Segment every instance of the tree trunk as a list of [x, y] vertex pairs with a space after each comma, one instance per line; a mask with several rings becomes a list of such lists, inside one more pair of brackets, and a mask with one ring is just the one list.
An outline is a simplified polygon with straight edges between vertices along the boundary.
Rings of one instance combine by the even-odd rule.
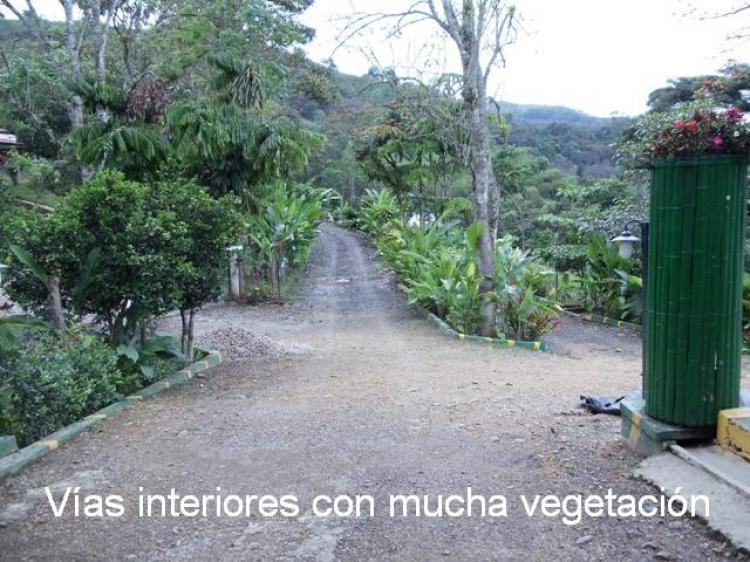
[[186, 353], [188, 328], [187, 310], [180, 309], [181, 323], [181, 350], [183, 354]]
[[62, 308], [60, 288], [60, 279], [56, 276], [51, 276], [49, 279], [47, 306], [49, 315], [55, 330], [62, 332], [66, 332], [66, 326], [63, 308]]
[[182, 328], [181, 337], [181, 351], [186, 356], [189, 361], [192, 360], [194, 335], [194, 321], [195, 309], [181, 309], [180, 311]]
[[189, 361], [193, 360], [192, 359], [193, 353], [194, 329], [194, 321], [195, 309], [190, 309], [189, 313], [188, 332], [188, 340], [186, 353], [185, 353]]
[[484, 228], [478, 244], [479, 271], [482, 276], [480, 288], [482, 295], [480, 333], [487, 338], [493, 336], [496, 323], [496, 306], [492, 298], [494, 291], [494, 248], [497, 224], [497, 186], [491, 160], [489, 142], [486, 88], [481, 70], [478, 47], [474, 46], [464, 58], [464, 74], [463, 97], [469, 136], [472, 179], [472, 192], [475, 211], [475, 220], [483, 222]]

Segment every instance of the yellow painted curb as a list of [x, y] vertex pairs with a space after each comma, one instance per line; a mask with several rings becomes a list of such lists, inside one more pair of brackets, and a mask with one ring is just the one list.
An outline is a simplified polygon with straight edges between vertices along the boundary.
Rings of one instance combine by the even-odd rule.
[[60, 445], [58, 441], [56, 440], [45, 440], [40, 442], [43, 445], [47, 446], [50, 450], [54, 450], [58, 449]]
[[639, 428], [634, 422], [630, 429], [627, 440], [630, 447], [634, 449], [637, 449], [638, 444], [640, 440], [641, 434], [640, 426]]
[[631, 417], [631, 422], [634, 428], [635, 426], [640, 432], [642, 417], [640, 413], [641, 412], [633, 411]]
[[722, 448], [733, 453], [737, 454], [750, 461], [750, 432], [747, 427], [744, 427], [737, 423], [740, 420], [750, 419], [750, 408], [734, 408], [720, 411], [718, 416], [717, 439], [717, 444]]

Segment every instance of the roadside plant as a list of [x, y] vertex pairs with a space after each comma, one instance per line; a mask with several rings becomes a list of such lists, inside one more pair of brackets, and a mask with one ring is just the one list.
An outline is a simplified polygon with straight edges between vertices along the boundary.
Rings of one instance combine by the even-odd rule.
[[121, 375], [117, 368], [117, 358], [114, 351], [96, 335], [80, 333], [72, 337], [65, 335], [39, 336], [30, 341], [16, 354], [0, 363], [0, 434], [14, 434], [21, 445], [30, 443], [114, 401], [120, 396], [118, 389]]
[[139, 387], [141, 381], [149, 382], [157, 379], [161, 373], [159, 368], [161, 364], [171, 359], [181, 365], [189, 364], [190, 358], [183, 353], [179, 342], [170, 336], [154, 336], [141, 343], [138, 337], [128, 342], [119, 344], [116, 349], [119, 360], [118, 365], [121, 371], [126, 374], [132, 374], [135, 370], [139, 371], [136, 377], [131, 376], [127, 391], [131, 392]]
[[306, 261], [314, 239], [316, 230], [325, 214], [323, 203], [324, 193], [301, 184], [279, 181], [268, 187], [266, 192], [254, 198], [253, 206], [257, 208], [257, 213], [246, 214], [246, 228], [251, 245], [253, 267], [267, 279], [275, 295], [280, 299], [282, 286], [287, 272]]
[[498, 324], [506, 337], [515, 340], [536, 341], [558, 324], [558, 312], [550, 299], [554, 291], [552, 283], [554, 273], [541, 263], [530, 252], [513, 247], [511, 239], [505, 238], [497, 242], [495, 261], [495, 283], [497, 288]]
[[498, 306], [499, 323], [506, 337], [513, 340], [536, 341], [557, 326], [559, 322], [557, 309], [548, 301], [538, 296], [531, 287], [523, 287], [523, 285], [507, 285], [499, 291]]
[[401, 217], [401, 209], [397, 198], [389, 188], [384, 188], [378, 191], [372, 190], [368, 190], [360, 202], [361, 212], [360, 222], [362, 230], [378, 238], [389, 228], [391, 222]]
[[221, 296], [226, 276], [227, 260], [226, 248], [239, 238], [241, 230], [240, 216], [236, 209], [236, 201], [229, 198], [217, 200], [210, 195], [207, 190], [195, 182], [182, 179], [161, 181], [152, 187], [151, 197], [155, 208], [168, 209], [175, 214], [178, 227], [174, 229], [171, 241], [170, 259], [174, 291], [174, 305], [180, 312], [182, 325], [180, 347], [183, 361], [192, 358], [193, 350], [195, 312], [204, 305], [217, 299]]
[[[585, 307], [590, 312], [596, 312], [612, 318], [620, 318], [627, 317], [627, 313], [636, 311], [634, 306], [626, 307], [626, 300], [622, 297], [628, 297], [630, 292], [623, 295], [622, 274], [630, 274], [635, 270], [632, 260], [620, 258], [618, 249], [615, 245], [610, 243], [603, 236], [597, 236], [591, 240], [587, 248], [587, 262], [584, 272], [579, 278], [585, 297]], [[628, 278], [628, 287], [632, 284]]]
[[[16, 259], [12, 264], [8, 292], [13, 299], [35, 311], [46, 308], [49, 281], [53, 276], [59, 279], [60, 301], [63, 308], [79, 316], [91, 314], [105, 326], [109, 342], [114, 345], [133, 340], [148, 319], [175, 308], [191, 313], [196, 309], [219, 295], [225, 262], [225, 245], [231, 238], [232, 215], [225, 205], [216, 201], [194, 183], [181, 181], [166, 181], [151, 187], [126, 180], [121, 172], [104, 171], [72, 191], [29, 237], [22, 252], [16, 251]], [[186, 331], [185, 342], [191, 339]]]

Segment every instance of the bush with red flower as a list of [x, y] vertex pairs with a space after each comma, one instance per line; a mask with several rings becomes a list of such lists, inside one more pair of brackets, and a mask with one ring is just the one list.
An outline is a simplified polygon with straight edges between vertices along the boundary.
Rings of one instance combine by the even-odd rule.
[[718, 108], [709, 101], [702, 101], [676, 105], [668, 111], [660, 112], [650, 112], [639, 119], [633, 127], [626, 132], [619, 145], [619, 154], [625, 163], [656, 159], [693, 157], [717, 154], [750, 154], [750, 120], [736, 107]]
[[644, 157], [651, 158], [686, 157], [714, 154], [750, 154], [750, 127], [744, 119], [744, 115], [738, 108], [728, 108], [724, 110], [695, 111], [686, 117], [677, 119], [670, 125], [656, 132], [651, 142], [644, 150]]

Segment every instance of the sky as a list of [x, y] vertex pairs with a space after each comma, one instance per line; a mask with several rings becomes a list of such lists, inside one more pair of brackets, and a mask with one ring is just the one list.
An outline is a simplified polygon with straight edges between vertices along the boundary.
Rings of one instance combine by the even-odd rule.
[[[529, 104], [563, 105], [601, 116], [616, 114], [634, 115], [644, 112], [649, 92], [667, 84], [668, 79], [716, 72], [730, 59], [750, 63], [750, 41], [730, 40], [731, 36], [750, 26], [750, 11], [731, 17], [720, 18], [710, 17], [737, 7], [743, 0], [514, 0], [522, 25], [517, 41], [506, 50], [506, 66], [493, 71], [488, 93], [501, 101]], [[335, 52], [333, 59], [340, 71], [362, 76], [374, 64], [395, 68], [400, 76], [415, 76], [426, 81], [442, 72], [455, 72], [460, 69], [455, 48], [432, 23], [426, 22], [407, 28], [399, 38], [389, 37], [386, 29], [374, 28], [353, 37]], [[302, 22], [316, 30], [317, 36], [305, 49], [313, 60], [322, 61], [329, 58], [341, 40], [341, 32], [354, 13], [400, 12], [415, 0], [317, 0], [301, 18]], [[48, 17], [61, 18], [58, 0], [36, 0], [37, 11]]]
[[[506, 66], [493, 71], [489, 93], [502, 101], [530, 104], [564, 105], [600, 116], [617, 114], [634, 115], [645, 111], [648, 93], [667, 84], [667, 79], [715, 72], [731, 59], [750, 63], [750, 41], [731, 40], [731, 36], [750, 24], [750, 13], [723, 18], [708, 17], [737, 6], [736, 0], [515, 0], [522, 27], [516, 42], [506, 50]], [[428, 22], [407, 28], [400, 38], [388, 38], [386, 30], [374, 29], [354, 37], [336, 51], [333, 58], [340, 71], [363, 75], [374, 62], [383, 67], [395, 67], [400, 75], [428, 77], [438, 71], [455, 71], [459, 69], [454, 46], [443, 38], [434, 24]], [[312, 59], [320, 61], [329, 58], [341, 38], [340, 32], [349, 16], [355, 13], [403, 11], [413, 0], [318, 0], [302, 18], [303, 22], [317, 30], [316, 40], [305, 48]]]

